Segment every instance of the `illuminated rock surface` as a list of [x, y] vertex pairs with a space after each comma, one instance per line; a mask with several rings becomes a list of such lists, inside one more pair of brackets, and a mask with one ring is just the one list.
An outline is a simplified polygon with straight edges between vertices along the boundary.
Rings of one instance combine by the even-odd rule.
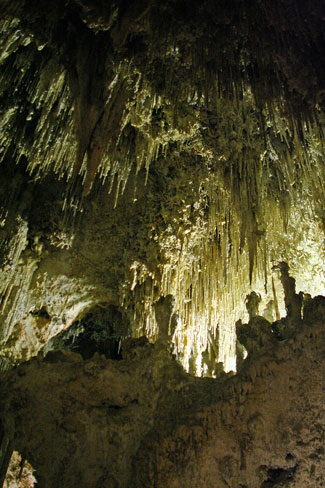
[[16, 451], [14, 451], [11, 457], [5, 481], [3, 488], [29, 488], [34, 487], [37, 481], [33, 475], [33, 469], [31, 465], [27, 461], [22, 459], [21, 455]]
[[[322, 58], [324, 51], [321, 7], [315, 2], [266, 5], [236, 1], [230, 9], [229, 3], [198, 2], [143, 2], [133, 7], [124, 2], [106, 4], [102, 2], [12, 2], [1, 3], [1, 139], [2, 265], [1, 276], [1, 354], [15, 362], [30, 358], [50, 338], [68, 327], [98, 302], [112, 303], [130, 313], [130, 334], [157, 338], [154, 304], [161, 296], [172, 295], [178, 322], [173, 341], [186, 370], [193, 356], [198, 374], [202, 373], [199, 357], [207, 348], [209, 332], [219, 336], [219, 358], [227, 370], [235, 368], [235, 322], [246, 311], [239, 306], [252, 288], [262, 292], [264, 306], [275, 298], [272, 289], [281, 294], [278, 277], [271, 274], [273, 265], [286, 260], [301, 289], [312, 294], [324, 293], [324, 188], [325, 174], [322, 137], [324, 96]], [[283, 298], [278, 297], [280, 313], [284, 313]]]
[[43, 361], [36, 358], [7, 373], [1, 384], [3, 395], [0, 410], [7, 436], [12, 436], [10, 444], [31, 462], [40, 486], [53, 487], [189, 487], [241, 487], [257, 488], [275, 486], [298, 488], [321, 486], [323, 481], [323, 467], [324, 395], [322, 389], [325, 298], [318, 297], [309, 304], [308, 319], [300, 323], [294, 335], [289, 332], [281, 341], [270, 337], [256, 353], [249, 354], [242, 368], [236, 376], [223, 373], [216, 379], [196, 378], [185, 373], [173, 358], [158, 344], [152, 345], [144, 338], [126, 343], [122, 361], [113, 361], [97, 354], [91, 360], [83, 360], [79, 354], [68, 352], [51, 352]]
[[[145, 335], [152, 345], [174, 352], [178, 364], [195, 376], [214, 376], [240, 367], [247, 352], [263, 347], [269, 336], [268, 322], [275, 322], [271, 338], [281, 340], [287, 325], [293, 335], [300, 324], [300, 306], [307, 315], [311, 297], [325, 294], [325, 271], [324, 52], [324, 16], [321, 1], [218, 1], [144, 0], [140, 2], [92, 0], [0, 0], [0, 372], [53, 350], [80, 351], [86, 361], [96, 350], [116, 359], [121, 341]], [[262, 481], [276, 480], [276, 470]], [[251, 317], [249, 334], [244, 325]]]

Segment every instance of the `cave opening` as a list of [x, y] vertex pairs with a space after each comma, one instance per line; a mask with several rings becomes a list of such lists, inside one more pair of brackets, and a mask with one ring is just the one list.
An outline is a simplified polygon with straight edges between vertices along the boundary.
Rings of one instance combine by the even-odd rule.
[[48, 352], [58, 350], [65, 350], [79, 353], [83, 359], [90, 359], [96, 352], [103, 355], [108, 358], [116, 360], [121, 359], [121, 341], [130, 334], [129, 325], [118, 309], [112, 305], [105, 303], [101, 303], [88, 311], [82, 319], [75, 322], [65, 331], [60, 333], [48, 341], [44, 346], [42, 352], [46, 356]]

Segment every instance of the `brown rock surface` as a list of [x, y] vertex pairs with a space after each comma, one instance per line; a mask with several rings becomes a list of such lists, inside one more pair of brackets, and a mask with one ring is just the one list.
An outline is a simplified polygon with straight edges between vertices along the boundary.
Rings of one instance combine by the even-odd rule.
[[1, 417], [6, 435], [11, 437], [13, 447], [31, 462], [40, 486], [49, 488], [98, 487], [145, 487], [260, 488], [273, 487], [310, 488], [321, 487], [323, 482], [324, 396], [322, 391], [324, 319], [319, 317], [319, 296], [314, 320], [310, 304], [308, 324], [303, 322], [293, 338], [274, 342], [260, 354], [249, 356], [237, 376], [223, 374], [215, 380], [189, 376], [159, 344], [151, 345], [144, 339], [131, 341], [126, 350], [126, 360], [112, 361], [96, 354], [92, 359], [85, 361], [77, 354], [65, 352], [51, 352], [44, 361], [36, 358], [7, 373], [1, 383]]

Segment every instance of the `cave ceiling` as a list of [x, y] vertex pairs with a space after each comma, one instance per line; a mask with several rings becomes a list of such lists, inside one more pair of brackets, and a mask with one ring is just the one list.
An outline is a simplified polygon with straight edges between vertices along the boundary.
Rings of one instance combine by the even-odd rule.
[[[146, 336], [154, 342], [159, 335], [158, 315], [174, 315], [173, 345], [181, 363], [188, 369], [191, 357], [195, 357], [194, 372], [202, 374], [201, 356], [209, 341], [217, 344], [216, 358], [229, 370], [235, 368], [235, 321], [245, 313], [244, 298], [253, 289], [260, 293], [274, 320], [284, 307], [279, 275], [274, 266], [286, 260], [300, 290], [315, 295], [324, 292], [325, 165], [324, 160], [324, 14], [321, 1], [164, 1], [145, 0], [136, 2], [99, 0], [33, 1], [0, 1], [0, 164], [0, 250], [1, 264], [0, 353], [4, 364], [21, 362], [38, 353], [47, 342], [95, 308], [115, 307], [126, 325], [125, 335]], [[160, 310], [164, 296], [169, 305]]]

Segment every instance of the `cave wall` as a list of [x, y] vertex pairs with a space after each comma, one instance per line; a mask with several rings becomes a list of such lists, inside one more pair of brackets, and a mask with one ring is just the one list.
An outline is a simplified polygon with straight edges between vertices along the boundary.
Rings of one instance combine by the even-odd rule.
[[252, 322], [245, 326], [256, 331], [255, 344], [237, 375], [221, 373], [216, 379], [198, 378], [188, 375], [160, 343], [150, 344], [145, 337], [130, 340], [124, 344], [122, 361], [115, 361], [98, 354], [88, 360], [73, 352], [51, 352], [43, 361], [39, 356], [2, 376], [0, 414], [11, 449], [17, 450], [33, 465], [34, 475], [40, 486], [73, 488], [78, 486], [107, 487], [239, 487], [256, 488], [277, 487], [296, 488], [321, 486], [323, 481], [324, 393], [322, 389], [324, 365], [323, 351], [325, 298], [317, 297], [306, 307], [304, 320], [294, 324], [295, 328], [288, 327], [280, 341], [272, 332], [266, 335]]
[[[1, 376], [1, 444], [2, 478], [12, 449], [17, 449], [34, 467], [41, 486], [130, 486], [311, 487], [321, 483], [321, 378], [320, 347], [324, 312], [321, 299], [313, 303], [306, 294], [324, 294], [325, 165], [324, 160], [324, 37], [322, 5], [317, 1], [194, 2], [146, 0], [139, 2], [1, 0], [0, 11], [0, 371], [18, 367]], [[61, 333], [71, 330], [97, 309], [115, 310], [122, 322], [123, 339], [147, 336], [125, 347], [124, 359], [118, 362], [96, 355], [90, 360], [70, 352], [51, 352], [59, 343]], [[261, 295], [260, 312], [271, 321], [284, 316], [287, 303], [279, 263], [288, 263], [298, 291], [305, 291], [304, 323], [298, 316], [272, 326], [259, 317], [246, 328], [236, 320], [246, 320], [245, 297], [253, 290]], [[248, 361], [239, 356], [237, 377], [222, 372], [236, 369], [236, 329], [249, 354]], [[216, 381], [188, 376], [182, 368], [200, 377], [212, 361]], [[320, 304], [318, 313], [308, 315], [308, 303]]]

